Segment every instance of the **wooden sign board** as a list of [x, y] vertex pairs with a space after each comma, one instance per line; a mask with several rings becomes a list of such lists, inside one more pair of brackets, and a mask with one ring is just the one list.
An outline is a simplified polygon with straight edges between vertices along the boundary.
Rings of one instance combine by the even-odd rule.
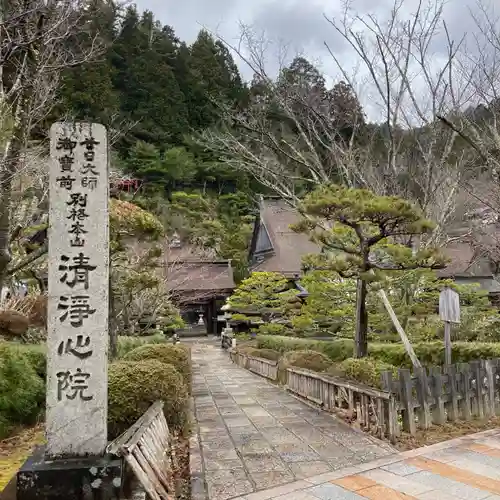
[[450, 288], [446, 287], [441, 291], [439, 299], [439, 313], [441, 321], [459, 324], [460, 322], [460, 309], [459, 296], [457, 292]]

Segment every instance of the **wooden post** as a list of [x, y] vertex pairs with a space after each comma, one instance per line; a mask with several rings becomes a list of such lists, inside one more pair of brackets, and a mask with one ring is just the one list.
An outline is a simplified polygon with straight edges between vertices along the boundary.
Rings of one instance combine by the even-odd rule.
[[399, 321], [390, 303], [384, 290], [379, 290], [379, 294], [388, 313], [396, 329], [411, 360], [414, 367], [417, 368], [421, 368], [421, 365], [406, 334]]
[[449, 401], [447, 406], [448, 412], [448, 420], [453, 421], [458, 420], [459, 416], [458, 405], [457, 376], [457, 370], [455, 365], [449, 365], [444, 368], [444, 370], [448, 377], [449, 397]]
[[429, 372], [432, 382], [431, 386], [434, 399], [433, 418], [433, 423], [440, 425], [444, 424], [446, 421], [446, 417], [444, 405], [443, 394], [443, 381], [441, 373], [441, 369], [438, 367], [432, 367]]
[[429, 407], [429, 391], [427, 375], [425, 368], [415, 369], [415, 374], [417, 377], [417, 396], [419, 403], [420, 407], [418, 411], [418, 420], [419, 428], [424, 429], [428, 429], [431, 425], [431, 421]]
[[409, 370], [405, 369], [399, 369], [399, 380], [401, 391], [402, 403], [404, 408], [403, 423], [403, 429], [412, 435], [416, 435], [416, 425], [414, 413], [411, 374]]
[[451, 323], [460, 324], [460, 305], [458, 293], [449, 287], [445, 287], [441, 292], [439, 298], [439, 310], [440, 318], [444, 323], [444, 333], [445, 355], [445, 365], [452, 365], [452, 355], [451, 332]]
[[445, 364], [447, 365], [451, 365], [452, 363], [452, 356], [451, 333], [451, 324], [449, 321], [445, 321], [444, 326], [444, 333], [445, 355]]
[[496, 360], [487, 360], [485, 363], [485, 367], [487, 383], [488, 405], [487, 410], [487, 414], [492, 417], [496, 415], [495, 404], [495, 387], [496, 365]]
[[462, 415], [462, 418], [467, 421], [470, 421], [472, 417], [471, 410], [471, 405], [470, 382], [471, 374], [469, 365], [467, 363], [463, 363], [459, 365], [459, 369], [461, 377], [461, 388], [462, 398], [460, 403]]

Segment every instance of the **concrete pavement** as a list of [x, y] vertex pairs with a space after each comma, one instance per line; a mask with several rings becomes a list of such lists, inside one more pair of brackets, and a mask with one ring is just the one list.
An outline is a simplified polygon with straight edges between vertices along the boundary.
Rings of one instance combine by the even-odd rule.
[[423, 500], [500, 500], [500, 430], [493, 430], [406, 452], [365, 464], [360, 464], [336, 471], [310, 477], [281, 486], [238, 497], [239, 500], [361, 500], [367, 499], [376, 500], [416, 499]]

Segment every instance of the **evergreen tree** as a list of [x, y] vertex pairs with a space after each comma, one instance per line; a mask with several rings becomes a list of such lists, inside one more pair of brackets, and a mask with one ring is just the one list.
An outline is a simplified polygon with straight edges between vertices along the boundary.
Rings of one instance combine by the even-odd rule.
[[113, 59], [116, 69], [114, 82], [121, 95], [121, 111], [125, 117], [136, 124], [120, 147], [127, 149], [138, 140], [151, 143], [158, 147], [162, 148], [169, 144], [180, 144], [184, 133], [188, 130], [186, 104], [170, 64], [175, 57], [175, 40], [172, 30], [162, 29], [161, 25], [154, 21], [152, 13], [146, 11], [140, 19], [135, 7], [128, 7], [122, 28], [113, 48]]
[[89, 28], [87, 32], [81, 33], [77, 42], [89, 48], [93, 45], [97, 45], [101, 51], [96, 60], [65, 69], [62, 75], [62, 80], [59, 92], [60, 105], [56, 108], [55, 115], [68, 115], [77, 120], [86, 120], [95, 121], [110, 127], [119, 110], [119, 94], [113, 84], [113, 69], [109, 56], [109, 50], [115, 37], [115, 25], [118, 13], [118, 7], [110, 0], [91, 0], [87, 10]]
[[432, 222], [423, 218], [420, 212], [407, 201], [397, 197], [379, 196], [368, 190], [354, 189], [333, 185], [319, 187], [305, 197], [301, 211], [308, 217], [295, 226], [296, 231], [308, 233], [322, 248], [322, 254], [307, 257], [305, 265], [313, 269], [337, 271], [343, 278], [357, 278], [356, 319], [356, 357], [366, 357], [368, 350], [368, 315], [366, 303], [368, 292], [368, 283], [382, 279], [389, 272], [410, 269], [443, 267], [443, 261], [434, 249], [422, 250], [414, 254], [411, 248], [401, 243], [402, 238], [422, 235], [434, 228]]

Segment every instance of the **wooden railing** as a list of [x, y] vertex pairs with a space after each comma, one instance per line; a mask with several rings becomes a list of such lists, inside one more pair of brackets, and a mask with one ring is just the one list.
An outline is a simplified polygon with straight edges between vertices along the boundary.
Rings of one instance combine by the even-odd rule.
[[274, 381], [276, 381], [278, 377], [278, 362], [261, 358], [253, 357], [248, 355], [248, 369], [253, 372], [259, 375]]
[[474, 418], [482, 418], [496, 415], [500, 409], [500, 358], [491, 360], [480, 360], [469, 363], [415, 370], [413, 374], [408, 370], [404, 369], [398, 370], [398, 377], [394, 378], [391, 372], [382, 373], [382, 382], [384, 389], [392, 394], [396, 400], [396, 410], [401, 414], [403, 430], [413, 435], [420, 429], [427, 429], [433, 424], [441, 425], [448, 421], [464, 420], [468, 421]]
[[261, 358], [250, 356], [230, 349], [230, 356], [232, 361], [239, 366], [271, 380], [276, 381], [278, 377], [278, 362]]
[[249, 367], [247, 366], [248, 360], [248, 356], [238, 352], [230, 348], [229, 352], [231, 360], [236, 364], [241, 367], [246, 369]]
[[382, 391], [334, 377], [298, 368], [287, 368], [287, 389], [292, 392], [320, 406], [324, 409], [332, 412], [340, 410], [350, 413], [350, 419], [356, 421], [364, 430], [381, 438], [386, 438], [393, 442], [399, 434], [398, 418], [395, 399], [390, 392]]
[[126, 462], [142, 485], [151, 500], [174, 500], [175, 496], [175, 488], [174, 471], [178, 469], [175, 456], [172, 452], [171, 437], [163, 410], [163, 401], [156, 401], [142, 416], [138, 421], [124, 433], [108, 445], [106, 450], [109, 454], [124, 458]]

